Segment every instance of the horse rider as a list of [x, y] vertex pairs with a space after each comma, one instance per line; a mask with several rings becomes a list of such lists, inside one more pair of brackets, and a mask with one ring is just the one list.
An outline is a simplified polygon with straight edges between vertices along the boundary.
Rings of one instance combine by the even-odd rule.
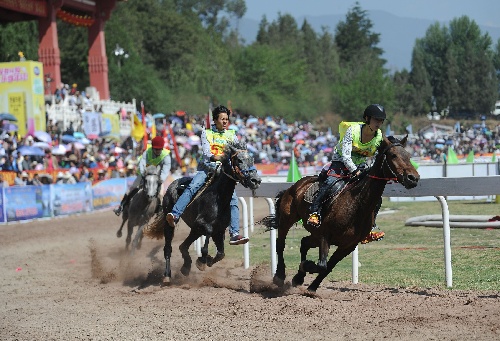
[[[201, 132], [202, 155], [198, 165], [197, 172], [189, 185], [178, 199], [175, 204], [171, 212], [168, 213], [166, 217], [168, 223], [173, 229], [179, 220], [187, 206], [196, 193], [205, 183], [209, 172], [214, 172], [223, 154], [225, 145], [230, 142], [239, 142], [234, 130], [228, 130], [230, 110], [224, 106], [221, 105], [213, 109], [212, 116], [214, 123], [211, 128]], [[230, 203], [230, 211], [231, 217], [229, 230], [230, 238], [229, 245], [235, 245], [244, 244], [248, 242], [249, 238], [239, 235], [239, 214], [238, 199], [234, 191]]]
[[[386, 113], [384, 107], [378, 104], [371, 104], [364, 110], [363, 117], [364, 122], [341, 122], [341, 129], [346, 126], [345, 135], [340, 137], [339, 141], [335, 148], [330, 166], [329, 168], [322, 171], [319, 176], [319, 190], [309, 209], [310, 214], [307, 223], [314, 227], [319, 227], [321, 223], [321, 217], [320, 210], [324, 195], [332, 190], [337, 191], [346, 183], [348, 178], [352, 179], [360, 176], [362, 170], [368, 169], [367, 159], [374, 156], [383, 138], [380, 128], [386, 118]], [[369, 235], [362, 242], [363, 244], [372, 241], [382, 239], [385, 233], [381, 231], [379, 232], [371, 231]], [[375, 218], [381, 206], [381, 199], [375, 210]]]
[[118, 217], [122, 212], [124, 208], [138, 191], [142, 180], [141, 174], [146, 174], [146, 168], [151, 165], [156, 166], [161, 165], [160, 180], [160, 187], [171, 171], [171, 160], [170, 151], [164, 147], [164, 138], [157, 136], [152, 139], [151, 148], [146, 149], [140, 158], [137, 171], [137, 176], [128, 191], [123, 197], [119, 206], [113, 210]]

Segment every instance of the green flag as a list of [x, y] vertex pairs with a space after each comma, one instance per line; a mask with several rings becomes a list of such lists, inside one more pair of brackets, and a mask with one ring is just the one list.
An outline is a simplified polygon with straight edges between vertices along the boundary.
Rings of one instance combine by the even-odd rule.
[[457, 156], [455, 152], [452, 148], [450, 148], [448, 149], [447, 162], [449, 164], [459, 164]]
[[492, 155], [491, 163], [492, 162], [497, 162], [496, 154], [495, 151]]
[[297, 163], [295, 159], [294, 153], [292, 151], [292, 156], [289, 169], [287, 178], [287, 182], [294, 182], [298, 181], [302, 177], [299, 170]]
[[468, 163], [474, 163], [474, 152], [471, 150], [468, 155], [466, 161]]

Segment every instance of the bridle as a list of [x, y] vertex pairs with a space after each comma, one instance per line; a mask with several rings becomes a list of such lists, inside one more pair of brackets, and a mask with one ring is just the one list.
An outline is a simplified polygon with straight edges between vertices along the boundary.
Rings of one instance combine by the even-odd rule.
[[244, 187], [247, 187], [246, 181], [252, 172], [253, 172], [257, 170], [255, 166], [253, 165], [247, 169], [241, 169], [234, 161], [233, 163], [233, 158], [237, 156], [240, 152], [242, 150], [236, 150], [235, 153], [230, 156], [229, 161], [230, 166], [233, 174], [229, 174], [225, 171], [223, 166], [222, 168], [222, 172], [227, 176], [236, 182], [240, 182]]
[[[378, 177], [374, 175], [368, 175], [368, 177], [378, 180], [389, 181], [394, 181], [400, 183], [397, 172], [395, 172], [387, 161], [387, 153], [392, 147], [401, 146], [399, 147], [404, 147], [401, 143], [397, 142], [395, 143], [391, 143], [390, 145], [386, 146], [382, 152], [384, 158], [382, 164], [382, 168], [383, 168], [385, 164], [393, 177]], [[403, 178], [403, 174], [399, 174], [402, 178]]]

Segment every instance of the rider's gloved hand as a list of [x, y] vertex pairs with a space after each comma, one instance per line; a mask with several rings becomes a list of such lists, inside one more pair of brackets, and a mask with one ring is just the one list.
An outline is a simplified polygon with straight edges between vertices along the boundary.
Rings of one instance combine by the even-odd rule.
[[355, 182], [359, 180], [362, 174], [361, 170], [358, 167], [357, 169], [349, 174], [349, 182]]

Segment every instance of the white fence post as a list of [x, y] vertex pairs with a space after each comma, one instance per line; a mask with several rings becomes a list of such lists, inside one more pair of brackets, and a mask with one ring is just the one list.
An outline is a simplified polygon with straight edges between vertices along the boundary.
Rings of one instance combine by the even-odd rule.
[[249, 207], [248, 211], [249, 215], [249, 220], [250, 230], [252, 234], [254, 231], [254, 206], [253, 197], [250, 197], [249, 200]]
[[[245, 237], [249, 237], [248, 232], [248, 214], [247, 205], [245, 199], [242, 197], [238, 197], [239, 200], [242, 206], [242, 210], [243, 231], [243, 236]], [[249, 268], [249, 242], [247, 242], [244, 246], [243, 250], [244, 260], [244, 268], [247, 269]]]
[[447, 203], [443, 196], [436, 196], [441, 205], [442, 209], [443, 225], [444, 253], [445, 271], [445, 275], [446, 283], [447, 287], [452, 288], [452, 274], [451, 251], [451, 239], [449, 217], [449, 211]]
[[358, 282], [358, 269], [359, 265], [358, 254], [358, 246], [356, 246], [356, 247], [352, 253], [352, 282], [353, 284], [357, 284]]
[[[271, 273], [273, 277], [275, 273], [277, 268], [277, 263], [276, 242], [276, 229], [271, 229], [270, 232], [270, 245], [271, 269]], [[274, 215], [275, 213], [275, 208], [273, 200], [270, 198], [265, 198], [267, 202], [268, 202], [270, 215]]]

